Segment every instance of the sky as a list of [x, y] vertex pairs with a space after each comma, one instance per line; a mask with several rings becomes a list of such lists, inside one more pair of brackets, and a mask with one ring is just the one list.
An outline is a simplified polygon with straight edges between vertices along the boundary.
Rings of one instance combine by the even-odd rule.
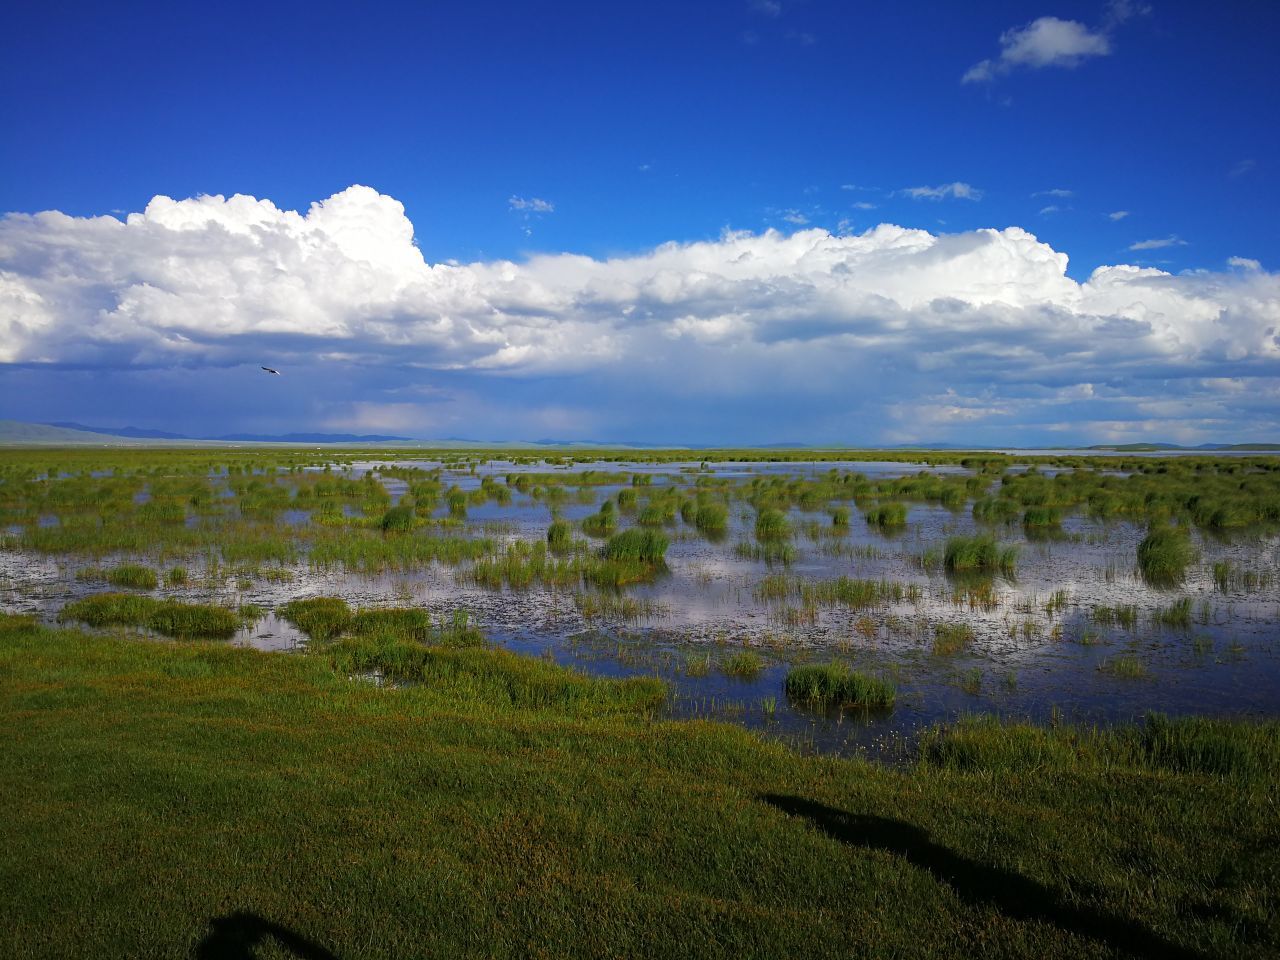
[[26, 4], [7, 13], [0, 61], [0, 418], [144, 427], [195, 435], [316, 431], [503, 440], [562, 439], [661, 443], [1046, 446], [1139, 441], [1280, 441], [1280, 56], [1280, 5], [1266, 2], [824, 2], [820, 0], [729, 0], [705, 3], [237, 4]]

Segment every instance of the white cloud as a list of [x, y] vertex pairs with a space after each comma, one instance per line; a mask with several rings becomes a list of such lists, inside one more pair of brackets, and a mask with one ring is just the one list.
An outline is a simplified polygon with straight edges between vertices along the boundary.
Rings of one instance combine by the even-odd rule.
[[785, 210], [781, 215], [781, 219], [786, 222], [793, 225], [805, 225], [809, 223], [808, 217], [798, 211], [793, 209]]
[[878, 208], [876, 204], [864, 201], [858, 201], [851, 204], [851, 208], [866, 211]]
[[937, 186], [922, 186], [906, 188], [898, 192], [914, 199], [940, 200], [948, 197], [959, 199], [980, 200], [984, 192], [964, 182], [955, 182]]
[[1157, 238], [1140, 241], [1131, 244], [1128, 249], [1131, 251], [1142, 251], [1167, 248], [1178, 246], [1187, 246], [1187, 241], [1181, 239], [1174, 234], [1164, 238]]
[[1050, 204], [1040, 209], [1039, 212], [1040, 216], [1050, 215], [1054, 213], [1060, 212], [1062, 208], [1054, 204]]
[[1234, 256], [1229, 258], [1227, 262], [1229, 266], [1239, 269], [1257, 271], [1261, 269], [1261, 265], [1259, 261], [1255, 259]]
[[1114, 211], [1107, 214], [1108, 218], [1113, 221], [1118, 221], [1130, 216], [1130, 211], [1124, 210], [1117, 210], [1119, 211]]
[[1242, 176], [1254, 170], [1257, 165], [1255, 159], [1243, 159], [1233, 164], [1227, 174], [1233, 178]]
[[782, 11], [782, 4], [777, 0], [750, 0], [749, 7], [754, 12], [768, 17], [775, 18], [781, 15]]
[[1036, 192], [1030, 195], [1034, 198], [1041, 196], [1047, 196], [1057, 198], [1070, 198], [1074, 196], [1074, 192], [1068, 189], [1055, 188]]
[[518, 196], [513, 195], [508, 201], [510, 209], [514, 210], [541, 214], [554, 212], [555, 207], [552, 202], [536, 197], [526, 199]]
[[[643, 384], [646, 398], [741, 411], [754, 404], [773, 417], [839, 407], [847, 422], [872, 423], [887, 411], [939, 404], [936, 423], [998, 423], [1010, 431], [1031, 421], [1129, 423], [1166, 414], [1148, 404], [1160, 398], [1187, 398], [1197, 422], [1274, 423], [1280, 367], [1280, 276], [1236, 261], [1230, 271], [1179, 276], [1126, 264], [1099, 268], [1083, 284], [1066, 276], [1067, 257], [1017, 226], [942, 235], [885, 224], [855, 235], [834, 236], [821, 229], [727, 233], [714, 241], [664, 244], [641, 254], [604, 260], [569, 253], [456, 265], [425, 263], [401, 203], [366, 187], [352, 187], [300, 213], [249, 197], [158, 198], [125, 220], [49, 212], [0, 218], [0, 363], [123, 371], [176, 367], [214, 384], [202, 369], [255, 364], [264, 356], [291, 370], [364, 370], [389, 386], [449, 380], [460, 396], [488, 396], [492, 431], [512, 422], [493, 394], [570, 372], [591, 389], [580, 409], [599, 407], [599, 423], [639, 408], [627, 385]], [[350, 412], [329, 414], [331, 421], [391, 428], [420, 416], [398, 396], [372, 396], [353, 392]], [[1244, 379], [1256, 386], [1236, 396], [1202, 385], [1218, 378]], [[464, 426], [470, 410], [457, 403], [421, 417], [457, 417]], [[532, 395], [521, 403], [541, 410], [547, 398]], [[573, 406], [567, 384], [553, 405]], [[319, 373], [318, 393], [335, 381]]]
[[1024, 26], [1007, 30], [1000, 37], [1001, 52], [995, 60], [986, 59], [972, 66], [961, 78], [964, 83], [988, 82], [1020, 66], [1035, 69], [1051, 66], [1073, 68], [1086, 58], [1108, 55], [1111, 51], [1111, 44], [1106, 31], [1092, 32], [1082, 23], [1045, 15]]

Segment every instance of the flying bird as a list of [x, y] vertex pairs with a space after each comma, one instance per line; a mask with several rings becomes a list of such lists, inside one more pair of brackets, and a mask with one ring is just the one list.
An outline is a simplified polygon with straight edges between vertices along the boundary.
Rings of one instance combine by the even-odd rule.
[[262, 365], [261, 369], [266, 372], [270, 374], [276, 375], [280, 375], [279, 371]]

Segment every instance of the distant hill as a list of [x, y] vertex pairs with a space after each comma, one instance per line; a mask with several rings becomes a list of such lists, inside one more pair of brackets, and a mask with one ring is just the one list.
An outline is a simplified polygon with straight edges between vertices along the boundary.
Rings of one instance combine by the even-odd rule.
[[1211, 452], [1218, 451], [1273, 451], [1280, 450], [1280, 443], [1207, 443], [1189, 447], [1165, 442], [1153, 442], [1106, 445], [1092, 445], [1085, 449], [1093, 450], [1123, 452], [1195, 451]]
[[45, 425], [65, 429], [119, 437], [143, 439], [180, 440], [192, 439], [184, 435], [163, 431], [140, 428], [129, 426], [118, 428], [109, 428], [90, 426], [73, 422], [53, 422]]
[[132, 446], [148, 443], [138, 439], [112, 436], [68, 428], [10, 420], [0, 420], [0, 443], [9, 444], [56, 445], [88, 444], [101, 445]]
[[290, 433], [278, 435], [232, 434], [215, 437], [193, 439], [221, 442], [285, 443], [290, 444], [334, 443], [355, 444], [393, 442], [420, 442], [404, 436], [313, 433]]

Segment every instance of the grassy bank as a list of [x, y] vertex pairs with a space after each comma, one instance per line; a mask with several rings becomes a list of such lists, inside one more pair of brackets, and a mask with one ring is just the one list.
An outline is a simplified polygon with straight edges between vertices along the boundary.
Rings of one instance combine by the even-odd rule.
[[440, 654], [449, 669], [423, 670], [421, 684], [397, 690], [351, 679], [343, 641], [303, 657], [267, 654], [210, 643], [158, 643], [43, 629], [18, 618], [0, 619], [0, 885], [0, 955], [8, 957], [246, 956], [256, 942], [271, 956], [406, 957], [646, 956], [807, 957], [812, 956], [1265, 957], [1278, 950], [1278, 727], [1158, 722], [1109, 734], [984, 723], [930, 733], [919, 765], [898, 772], [857, 762], [802, 757], [727, 725], [655, 722], [647, 709], [591, 709], [611, 698], [581, 695], [582, 684], [603, 684], [538, 663], [540, 683], [580, 691], [572, 697], [522, 697], [505, 678], [527, 676], [528, 663], [497, 653], [479, 669], [477, 648]]

